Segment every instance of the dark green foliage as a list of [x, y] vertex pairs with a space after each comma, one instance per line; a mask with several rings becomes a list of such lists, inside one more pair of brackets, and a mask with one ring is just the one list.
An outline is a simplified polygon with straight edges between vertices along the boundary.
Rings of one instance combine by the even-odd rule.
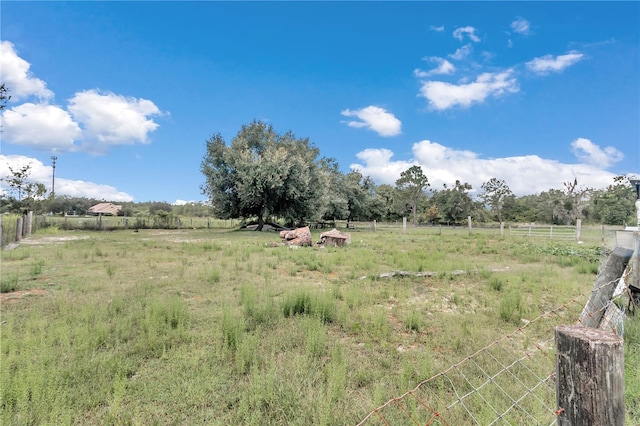
[[215, 215], [220, 218], [258, 217], [258, 230], [261, 230], [265, 219], [271, 216], [282, 217], [288, 222], [297, 223], [306, 218], [316, 217], [319, 209], [319, 200], [322, 190], [320, 174], [317, 159], [320, 151], [310, 143], [308, 139], [298, 139], [290, 132], [283, 135], [276, 133], [271, 126], [256, 120], [249, 125], [244, 125], [228, 147], [220, 134], [216, 134], [207, 141], [206, 152], [200, 168], [206, 180], [201, 187], [203, 193], [209, 197]]

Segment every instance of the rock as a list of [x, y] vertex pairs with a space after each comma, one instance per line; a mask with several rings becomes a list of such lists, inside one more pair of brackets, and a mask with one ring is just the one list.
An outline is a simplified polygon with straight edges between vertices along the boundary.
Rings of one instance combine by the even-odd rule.
[[308, 226], [300, 228], [298, 228], [291, 231], [281, 231], [280, 236], [284, 241], [284, 243], [288, 245], [299, 246], [308, 246], [312, 245], [312, 242], [310, 230]]
[[325, 232], [320, 235], [321, 239], [320, 244], [328, 246], [343, 246], [351, 243], [351, 237], [350, 233], [341, 233], [335, 228], [330, 231]]

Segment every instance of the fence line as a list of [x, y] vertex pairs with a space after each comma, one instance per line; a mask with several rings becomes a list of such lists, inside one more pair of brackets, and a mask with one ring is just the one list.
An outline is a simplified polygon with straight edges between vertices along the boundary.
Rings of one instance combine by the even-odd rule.
[[551, 225], [547, 226], [535, 225], [520, 225], [522, 226], [509, 227], [509, 234], [513, 236], [539, 237], [548, 239], [567, 240], [575, 240], [579, 239], [578, 228], [574, 226], [555, 226]]
[[421, 382], [413, 389], [398, 397], [393, 398], [369, 413], [358, 425], [375, 424], [376, 420], [385, 425], [404, 424], [409, 420], [414, 424], [431, 425], [450, 425], [467, 424], [488, 425], [499, 424], [514, 425], [527, 424], [548, 425], [555, 424], [560, 413], [556, 406], [554, 329], [560, 324], [575, 323], [583, 310], [603, 317], [600, 328], [614, 333], [620, 329], [620, 317], [602, 315], [622, 297], [630, 297], [629, 290], [619, 293], [605, 306], [591, 306], [591, 295], [614, 282], [609, 282], [573, 298], [561, 306], [546, 312], [517, 329], [512, 333], [493, 342], [438, 374]]
[[[33, 234], [39, 230], [50, 227], [56, 227], [63, 230], [98, 230], [157, 229], [179, 229], [186, 228], [197, 229], [220, 228], [232, 228], [240, 224], [238, 220], [230, 219], [226, 220], [207, 217], [190, 217], [186, 218], [174, 217], [163, 218], [159, 217], [132, 217], [110, 216], [64, 216], [34, 215], [31, 222]], [[27, 237], [29, 233], [24, 228], [19, 234], [18, 230], [20, 215], [2, 215], [0, 231], [0, 247], [4, 247], [18, 240], [17, 235]], [[27, 215], [23, 217], [23, 224], [26, 223], [25, 219]]]

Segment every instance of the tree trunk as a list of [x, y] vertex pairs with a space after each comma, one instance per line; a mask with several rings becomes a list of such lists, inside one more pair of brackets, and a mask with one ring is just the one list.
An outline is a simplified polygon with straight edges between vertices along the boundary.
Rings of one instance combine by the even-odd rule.
[[417, 225], [417, 204], [413, 204], [412, 208], [413, 212], [413, 226], [416, 227]]
[[262, 214], [259, 214], [258, 217], [258, 225], [255, 230], [258, 231], [262, 231], [264, 224], [264, 219]]

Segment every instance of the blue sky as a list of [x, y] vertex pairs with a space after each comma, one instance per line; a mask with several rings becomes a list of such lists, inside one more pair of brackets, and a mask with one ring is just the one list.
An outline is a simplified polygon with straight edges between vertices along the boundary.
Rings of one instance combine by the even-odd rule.
[[335, 157], [344, 173], [356, 168], [379, 183], [392, 183], [411, 165], [421, 165], [434, 190], [459, 180], [472, 184], [475, 194], [492, 177], [503, 179], [517, 195], [540, 193], [577, 178], [580, 185], [603, 189], [618, 175], [640, 175], [640, 2], [49, 2], [1, 2], [0, 77], [13, 95], [2, 116], [0, 175], [9, 174], [8, 167], [31, 163], [33, 179], [52, 187], [51, 155], [56, 155], [55, 193], [117, 201], [202, 201], [200, 165], [208, 137], [219, 131], [229, 144], [242, 125], [257, 119], [271, 123], [276, 131], [310, 139], [325, 157]]

